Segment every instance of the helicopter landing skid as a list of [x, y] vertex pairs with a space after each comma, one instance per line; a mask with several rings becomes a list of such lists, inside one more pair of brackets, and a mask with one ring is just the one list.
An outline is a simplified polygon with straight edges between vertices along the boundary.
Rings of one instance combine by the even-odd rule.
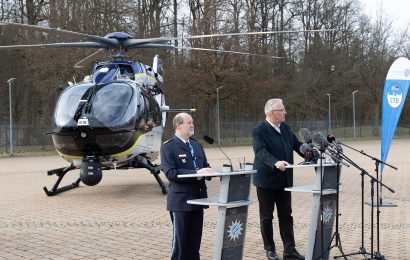
[[130, 163], [131, 167], [136, 168], [144, 168], [149, 170], [154, 177], [158, 183], [161, 189], [163, 194], [167, 194], [168, 190], [166, 186], [162, 180], [159, 175], [162, 168], [161, 165], [154, 164], [149, 158], [142, 156], [138, 156]]
[[71, 166], [56, 169], [50, 170], [46, 173], [49, 175], [53, 175], [55, 174], [59, 177], [50, 192], [44, 185], [43, 189], [48, 196], [53, 196], [59, 193], [78, 187], [81, 180], [79, 177], [74, 183], [73, 183], [69, 185], [59, 188], [58, 187], [61, 181], [67, 172], [71, 170], [75, 169], [74, 165], [69, 165]]

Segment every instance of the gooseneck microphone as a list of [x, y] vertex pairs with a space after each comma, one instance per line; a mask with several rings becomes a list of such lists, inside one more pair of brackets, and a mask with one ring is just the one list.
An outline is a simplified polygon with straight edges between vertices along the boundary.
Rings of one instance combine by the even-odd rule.
[[[214, 144], [214, 139], [206, 135], [204, 135], [203, 138], [205, 142], [211, 145]], [[220, 150], [225, 156], [229, 161], [230, 162], [230, 166], [232, 167], [232, 163], [230, 159], [225, 153], [220, 146], [216, 143], [217, 146]]]

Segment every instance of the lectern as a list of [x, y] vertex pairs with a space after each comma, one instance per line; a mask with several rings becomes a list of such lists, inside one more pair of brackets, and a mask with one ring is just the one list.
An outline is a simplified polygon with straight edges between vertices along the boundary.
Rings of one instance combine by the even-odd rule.
[[[303, 168], [306, 170], [315, 170], [315, 181], [313, 185], [309, 185], [303, 186], [286, 188], [287, 191], [295, 192], [312, 193], [312, 205], [308, 241], [305, 258], [308, 260], [321, 259], [329, 259], [329, 249], [330, 249], [333, 236], [333, 228], [336, 217], [337, 195], [337, 185], [339, 184], [341, 165], [337, 165], [336, 163], [322, 160], [322, 165], [319, 158], [319, 163], [317, 164], [286, 166], [289, 168]], [[321, 214], [323, 217], [323, 221], [321, 221]]]
[[251, 178], [251, 174], [256, 173], [256, 170], [252, 170], [252, 165], [247, 164], [244, 170], [227, 172], [219, 172], [203, 174], [178, 175], [179, 178], [194, 177], [221, 177], [219, 195], [203, 199], [189, 200], [186, 203], [199, 205], [218, 206], [218, 214], [214, 252], [214, 260], [235, 260], [242, 259], [247, 221], [248, 210], [248, 206], [252, 203], [250, 199]]

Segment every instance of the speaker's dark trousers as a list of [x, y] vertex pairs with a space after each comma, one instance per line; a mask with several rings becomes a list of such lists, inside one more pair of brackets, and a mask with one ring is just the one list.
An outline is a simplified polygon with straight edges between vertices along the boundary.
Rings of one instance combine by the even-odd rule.
[[199, 260], [200, 256], [199, 252], [200, 248], [202, 234], [203, 224], [203, 208], [198, 210], [190, 211], [178, 211], [170, 212], [171, 218], [173, 225], [172, 253], [171, 260]]
[[293, 223], [293, 218], [291, 215], [292, 211], [291, 202], [291, 192], [282, 190], [266, 189], [257, 187], [257, 195], [259, 202], [260, 223], [262, 236], [265, 250], [272, 250], [276, 251], [275, 244], [273, 238], [273, 213], [276, 205], [280, 234], [284, 247], [284, 252], [291, 252], [295, 246]]

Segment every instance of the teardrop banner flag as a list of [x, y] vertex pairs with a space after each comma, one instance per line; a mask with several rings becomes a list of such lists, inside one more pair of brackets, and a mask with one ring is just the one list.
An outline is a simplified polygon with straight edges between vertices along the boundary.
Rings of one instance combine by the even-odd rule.
[[[407, 94], [410, 83], [410, 62], [407, 58], [401, 57], [396, 60], [391, 66], [389, 70], [385, 81], [382, 108], [382, 122], [381, 145], [381, 160], [385, 162], [387, 158], [393, 138], [398, 122]], [[384, 164], [381, 164], [381, 173], [383, 172]]]

